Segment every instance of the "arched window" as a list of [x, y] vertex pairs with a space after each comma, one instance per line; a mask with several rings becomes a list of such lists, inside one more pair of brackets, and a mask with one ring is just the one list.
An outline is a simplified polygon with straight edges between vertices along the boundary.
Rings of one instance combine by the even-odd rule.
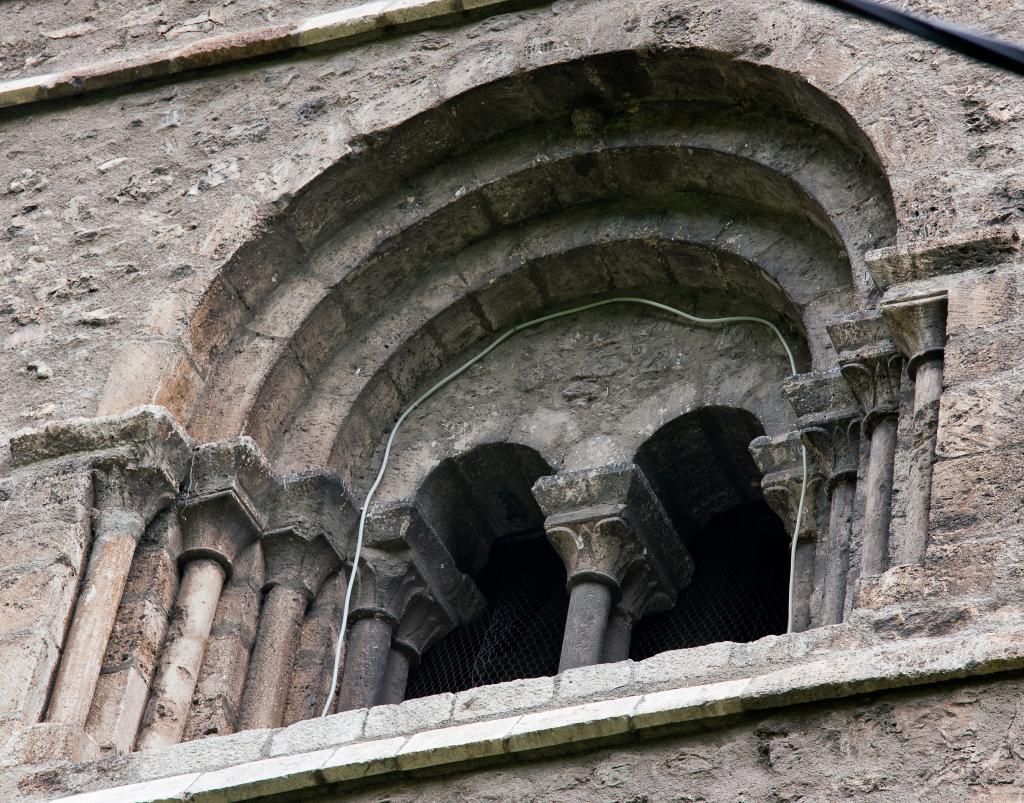
[[691, 647], [721, 641], [750, 641], [786, 630], [789, 558], [788, 536], [782, 523], [762, 498], [759, 472], [748, 451], [749, 443], [764, 432], [755, 418], [745, 411], [729, 408], [705, 408], [677, 418], [662, 427], [638, 449], [636, 459], [656, 491], [676, 529], [685, 542], [694, 564], [692, 581], [679, 594], [673, 609], [647, 616], [634, 627], [629, 657], [640, 660], [666, 650]]
[[424, 514], [447, 544], [459, 568], [471, 575], [487, 603], [483, 612], [472, 621], [450, 632], [424, 654], [418, 666], [411, 671], [406, 691], [406, 698], [460, 690], [516, 679], [556, 674], [568, 602], [565, 567], [545, 537], [542, 515], [529, 490], [536, 479], [553, 471], [532, 449], [508, 444], [486, 444], [438, 465], [424, 481], [416, 498]]
[[475, 579], [486, 601], [486, 609], [475, 620], [454, 630], [427, 652], [419, 666], [411, 673], [406, 698], [449, 692], [517, 679], [553, 675], [557, 673], [568, 604], [565, 569], [541, 529], [497, 541], [492, 547], [487, 564]]

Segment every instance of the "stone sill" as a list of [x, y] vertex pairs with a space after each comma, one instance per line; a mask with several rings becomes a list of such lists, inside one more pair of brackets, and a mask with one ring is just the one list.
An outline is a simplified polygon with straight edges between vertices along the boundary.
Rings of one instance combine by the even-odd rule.
[[444, 23], [467, 14], [481, 16], [528, 4], [522, 0], [373, 0], [353, 7], [304, 19], [294, 23], [204, 38], [186, 46], [159, 50], [138, 57], [97, 63], [59, 72], [0, 82], [0, 109], [122, 86], [140, 81], [171, 76], [190, 71], [308, 47], [336, 47], [360, 42], [393, 31]]
[[[411, 772], [453, 770], [469, 762], [548, 755], [588, 746], [651, 736], [688, 723], [712, 724], [716, 718], [1024, 668], [1024, 616], [1012, 614], [977, 624], [954, 635], [882, 642], [850, 624], [765, 640], [749, 645], [727, 643], [663, 654], [643, 662], [605, 665], [564, 673], [556, 678], [541, 678], [417, 700], [310, 720], [273, 731], [252, 731], [129, 756], [137, 782], [115, 787], [99, 761], [91, 774], [89, 765], [78, 765], [73, 774], [79, 786], [97, 790], [60, 799], [77, 803], [159, 800], [237, 801], [340, 784], [352, 786], [371, 778]], [[725, 680], [653, 691], [670, 680], [672, 662], [682, 662], [693, 672], [701, 662], [724, 661], [724, 673], [739, 675]], [[560, 689], [575, 684], [578, 692], [614, 686], [614, 697], [571, 705], [559, 704], [559, 695], [529, 700], [541, 688], [553, 689], [556, 680]], [[480, 711], [475, 721], [460, 721], [475, 715], [456, 703], [470, 694], [469, 699], [502, 701], [506, 709]], [[614, 683], [653, 662], [649, 669], [670, 677]], [[755, 660], [753, 666], [738, 663], [744, 653]], [[172, 769], [183, 773], [159, 779], [159, 773]], [[786, 653], [788, 666], [772, 670]]]

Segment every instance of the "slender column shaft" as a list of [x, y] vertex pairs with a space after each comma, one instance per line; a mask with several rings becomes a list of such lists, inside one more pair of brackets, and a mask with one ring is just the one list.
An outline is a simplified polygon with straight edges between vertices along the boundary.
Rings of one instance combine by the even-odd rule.
[[407, 650], [397, 647], [393, 647], [390, 652], [384, 678], [383, 685], [379, 702], [383, 704], [398, 704], [404, 700], [410, 667], [410, 656]]
[[595, 665], [601, 662], [612, 599], [609, 586], [593, 580], [579, 580], [572, 587], [558, 672], [578, 667]]
[[218, 562], [207, 558], [198, 558], [190, 561], [185, 567], [166, 644], [150, 698], [142, 731], [138, 740], [138, 749], [147, 749], [167, 746], [179, 743], [186, 724], [193, 694], [225, 578], [225, 571]]
[[870, 440], [870, 454], [866, 478], [867, 487], [860, 573], [862, 577], [876, 576], [886, 569], [888, 553], [888, 543], [897, 430], [896, 416], [885, 416], [878, 421], [871, 433]]
[[829, 551], [826, 559], [825, 580], [823, 587], [821, 621], [822, 625], [837, 624], [843, 622], [846, 591], [849, 567], [849, 549], [854, 507], [855, 483], [848, 481], [842, 481], [837, 483], [832, 492], [831, 499], [829, 529]]
[[249, 667], [240, 713], [240, 730], [278, 727], [282, 721], [290, 683], [292, 666], [307, 605], [307, 597], [299, 591], [276, 583], [267, 593], [260, 616], [256, 641]]
[[352, 622], [347, 648], [345, 664], [337, 711], [349, 710], [372, 706], [378, 701], [390, 652], [393, 628], [392, 622], [373, 616], [367, 616]]
[[96, 534], [79, 594], [47, 713], [47, 720], [84, 728], [92, 702], [107, 645], [127, 579], [137, 542], [145, 528], [145, 523], [139, 515], [125, 511], [106, 511], [100, 514], [96, 527]]
[[808, 630], [812, 623], [812, 602], [816, 549], [816, 542], [805, 537], [800, 539], [797, 544], [795, 582], [796, 589], [793, 614], [793, 632], [802, 632]]
[[316, 716], [321, 712], [328, 693], [331, 673], [324, 668], [332, 666], [337, 636], [337, 626], [344, 594], [344, 573], [339, 573], [327, 582], [310, 608], [304, 621], [292, 673], [289, 695], [282, 724], [287, 725]]
[[633, 623], [632, 618], [626, 613], [616, 608], [609, 617], [605, 637], [602, 658], [602, 662], [609, 663], [627, 660], [629, 656]]
[[900, 551], [899, 560], [901, 564], [920, 565], [924, 563], [928, 534], [933, 466], [935, 458], [939, 405], [942, 391], [943, 375], [943, 360], [940, 354], [919, 364], [915, 376], [914, 399], [914, 430], [909, 477], [906, 540]]

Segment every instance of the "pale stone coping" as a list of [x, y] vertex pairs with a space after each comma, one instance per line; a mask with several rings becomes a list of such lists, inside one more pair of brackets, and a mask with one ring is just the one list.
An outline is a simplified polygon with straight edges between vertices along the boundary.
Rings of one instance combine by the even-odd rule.
[[525, 4], [522, 0], [375, 0], [356, 6], [307, 18], [290, 24], [268, 27], [204, 38], [182, 47], [163, 49], [132, 58], [95, 63], [58, 72], [0, 82], [0, 109], [130, 84], [139, 81], [176, 75], [187, 71], [218, 66], [254, 57], [312, 46], [335, 46], [355, 42], [384, 32], [441, 20], [463, 13], [486, 14], [499, 12], [502, 8]]
[[[919, 638], [882, 643], [869, 648], [833, 650], [829, 655], [809, 655], [813, 660], [776, 670], [717, 682], [631, 695], [468, 723], [447, 724], [386, 738], [356, 740], [365, 730], [366, 710], [299, 724], [308, 736], [339, 723], [333, 747], [308, 743], [317, 739], [295, 739], [292, 746], [305, 743], [306, 751], [239, 761], [233, 765], [205, 771], [190, 766], [183, 774], [60, 798], [71, 803], [156, 800], [238, 801], [413, 771], [455, 769], [467, 762], [505, 757], [529, 758], [530, 754], [549, 754], [588, 743], [607, 743], [661, 733], [664, 729], [688, 723], [802, 703], [822, 701], [1024, 668], [1024, 623], [1016, 617], [991, 630], [977, 629], [940, 638]], [[435, 697], [403, 704], [432, 705], [443, 715], [447, 706]], [[165, 753], [163, 766], [172, 766]]]

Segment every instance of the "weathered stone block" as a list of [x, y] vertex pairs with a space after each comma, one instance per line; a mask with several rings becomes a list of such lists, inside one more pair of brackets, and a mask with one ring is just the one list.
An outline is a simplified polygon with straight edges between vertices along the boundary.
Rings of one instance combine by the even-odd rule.
[[569, 744], [622, 734], [630, 730], [630, 716], [641, 700], [641, 696], [631, 696], [602, 701], [545, 712], [524, 715], [510, 732], [508, 739], [509, 752], [516, 752]]
[[360, 709], [302, 721], [275, 732], [268, 751], [271, 756], [291, 754], [307, 750], [313, 750], [354, 741], [359, 738], [367, 717], [367, 709]]
[[987, 329], [1020, 316], [1024, 300], [1024, 269], [1012, 268], [993, 273], [976, 274], [964, 278], [948, 289], [948, 301], [947, 333], [951, 336], [956, 334]]
[[253, 761], [203, 773], [188, 788], [188, 798], [209, 803], [228, 803], [245, 799], [253, 793], [260, 795], [282, 795], [322, 784], [319, 768], [336, 752], [332, 749], [317, 751]]
[[380, 738], [410, 733], [435, 727], [451, 719], [455, 698], [454, 694], [446, 693], [406, 701], [397, 705], [378, 705], [369, 709], [364, 729], [364, 738]]
[[339, 782], [398, 770], [397, 754], [408, 741], [408, 737], [403, 737], [363, 742], [340, 748], [334, 754], [322, 767], [322, 773], [329, 782]]
[[149, 682], [135, 667], [129, 666], [117, 672], [101, 674], [98, 680], [89, 717], [86, 724], [86, 730], [102, 750], [113, 750], [119, 753], [129, 752], [133, 747], [149, 692]]
[[1016, 446], [1024, 442], [1024, 418], [1020, 414], [1024, 401], [1024, 370], [1017, 370], [969, 383], [964, 383], [948, 389], [942, 394], [939, 415], [937, 453], [939, 457], [954, 457]]
[[16, 719], [26, 723], [38, 722], [41, 718], [46, 701], [49, 686], [59, 658], [57, 646], [43, 628], [8, 637], [0, 643], [0, 717]]
[[1024, 474], [1024, 449], [1010, 449], [999, 452], [942, 460], [934, 464], [930, 527], [935, 533], [969, 529], [974, 535], [1024, 526], [1024, 498], [1021, 493], [1021, 478]]
[[506, 752], [506, 740], [521, 717], [506, 718], [472, 723], [418, 733], [411, 737], [397, 754], [398, 766], [405, 771], [442, 764], [489, 758]]
[[47, 628], [48, 637], [57, 644], [64, 636], [65, 616], [61, 614], [71, 609], [77, 589], [78, 579], [76, 572], [65, 564], [36, 564], [14, 565], [0, 570], [0, 633], [12, 633], [41, 625]]
[[554, 679], [549, 676], [515, 681], [463, 691], [456, 695], [454, 707], [454, 719], [459, 720], [474, 719], [491, 714], [502, 714], [542, 705], [552, 699], [554, 694]]
[[628, 685], [632, 679], [634, 665], [632, 661], [621, 661], [621, 662], [574, 668], [561, 672], [557, 677], [556, 699], [560, 701], [573, 700], [594, 696], [611, 694], [614, 690]]

